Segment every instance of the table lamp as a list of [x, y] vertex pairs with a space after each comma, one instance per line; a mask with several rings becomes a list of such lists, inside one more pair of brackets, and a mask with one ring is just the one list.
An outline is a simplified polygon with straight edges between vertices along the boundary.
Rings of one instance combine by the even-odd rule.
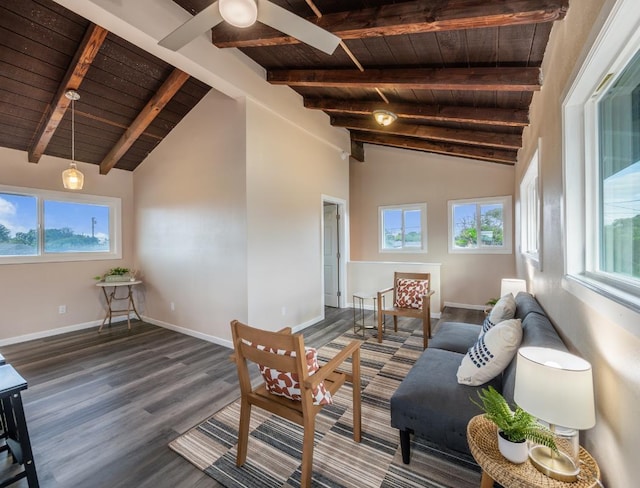
[[563, 351], [539, 347], [523, 347], [518, 350], [514, 397], [516, 404], [539, 419], [549, 424], [549, 428], [555, 433], [558, 452], [541, 445], [532, 444], [529, 453], [530, 460], [537, 469], [550, 477], [561, 481], [570, 482], [577, 480], [579, 472], [579, 452], [578, 429], [589, 429], [595, 425], [595, 415], [592, 372], [590, 363], [583, 359]]
[[527, 282], [523, 279], [512, 279], [506, 278], [501, 280], [501, 288], [500, 297], [504, 296], [510, 293], [512, 293], [514, 297], [521, 291], [526, 292], [527, 290]]

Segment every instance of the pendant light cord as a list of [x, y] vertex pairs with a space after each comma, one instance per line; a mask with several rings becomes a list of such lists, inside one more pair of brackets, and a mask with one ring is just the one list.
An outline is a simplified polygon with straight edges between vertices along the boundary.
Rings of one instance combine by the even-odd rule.
[[76, 164], [75, 163], [75, 100], [72, 98], [71, 102], [72, 106], [72, 163]]

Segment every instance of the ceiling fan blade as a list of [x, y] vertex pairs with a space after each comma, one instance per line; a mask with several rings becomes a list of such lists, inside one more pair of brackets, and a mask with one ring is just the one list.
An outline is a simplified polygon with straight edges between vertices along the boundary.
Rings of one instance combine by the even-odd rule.
[[330, 55], [333, 54], [341, 39], [332, 33], [281, 7], [266, 0], [258, 0], [258, 21], [270, 26], [311, 46]]
[[168, 35], [158, 42], [159, 45], [174, 51], [176, 51], [184, 46], [203, 33], [220, 23], [223, 19], [220, 14], [218, 4], [218, 0], [181, 25]]

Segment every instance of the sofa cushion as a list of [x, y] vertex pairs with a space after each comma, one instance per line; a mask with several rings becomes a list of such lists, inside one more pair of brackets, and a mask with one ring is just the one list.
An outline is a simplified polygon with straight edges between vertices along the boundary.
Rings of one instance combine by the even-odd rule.
[[429, 291], [429, 280], [401, 279], [396, 280], [396, 295], [394, 305], [395, 307], [420, 309], [422, 308], [423, 296], [427, 295]]
[[433, 338], [429, 340], [429, 348], [436, 348], [464, 354], [467, 352], [470, 347], [474, 345], [477, 340], [481, 327], [480, 325], [457, 322], [445, 322], [438, 325], [437, 329], [433, 335]]
[[478, 338], [475, 344], [471, 347], [463, 358], [457, 372], [458, 383], [475, 386], [483, 384], [499, 375], [507, 366], [514, 356], [522, 340], [522, 328], [520, 319], [511, 319], [500, 322]]
[[[477, 392], [482, 388], [458, 384], [456, 378], [456, 370], [463, 356], [459, 353], [429, 347], [419, 358], [390, 399], [391, 426], [403, 430], [409, 430], [446, 450], [451, 450], [469, 453], [466, 437], [466, 427], [469, 420], [474, 416], [482, 413], [479, 407], [471, 402], [470, 398], [477, 398]], [[500, 379], [496, 378], [488, 383], [498, 389], [500, 388]]]
[[523, 321], [529, 313], [536, 313], [543, 316], [547, 316], [544, 311], [536, 299], [530, 294], [526, 292], [519, 292], [515, 298], [516, 304], [516, 313], [515, 318], [519, 318]]
[[[560, 337], [546, 315], [534, 312], [528, 313], [522, 322], [523, 338], [520, 346], [524, 347], [528, 346], [545, 347], [566, 351], [567, 349]], [[502, 380], [503, 382], [502, 393], [505, 398], [510, 404], [514, 404], [513, 395], [515, 385], [516, 365], [517, 361], [513, 359], [504, 371]]]
[[516, 311], [516, 302], [513, 294], [509, 293], [500, 298], [484, 321], [481, 333], [484, 334], [491, 328], [502, 321], [514, 318]]

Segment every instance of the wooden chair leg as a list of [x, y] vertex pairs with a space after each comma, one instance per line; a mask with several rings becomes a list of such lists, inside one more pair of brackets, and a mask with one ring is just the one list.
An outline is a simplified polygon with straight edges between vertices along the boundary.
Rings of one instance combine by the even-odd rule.
[[360, 363], [360, 350], [359, 348], [353, 353], [352, 360], [352, 377], [353, 399], [353, 436], [355, 442], [361, 442], [361, 386]]
[[394, 332], [397, 332], [398, 328], [397, 330], [398, 319], [397, 315], [395, 315], [393, 316], [394, 322]]
[[378, 307], [378, 312], [377, 316], [378, 324], [378, 328], [377, 326], [378, 332], [377, 337], [378, 343], [382, 343], [383, 329], [383, 317], [384, 315], [382, 311], [382, 309], [379, 304]]
[[315, 419], [313, 415], [310, 415], [305, 418], [303, 427], [304, 431], [303, 436], [302, 461], [301, 488], [311, 488], [313, 464], [314, 434], [315, 436]]
[[239, 428], [238, 435], [238, 443], [236, 465], [239, 467], [245, 463], [247, 455], [250, 419], [251, 411], [251, 404], [245, 400], [241, 401]]

